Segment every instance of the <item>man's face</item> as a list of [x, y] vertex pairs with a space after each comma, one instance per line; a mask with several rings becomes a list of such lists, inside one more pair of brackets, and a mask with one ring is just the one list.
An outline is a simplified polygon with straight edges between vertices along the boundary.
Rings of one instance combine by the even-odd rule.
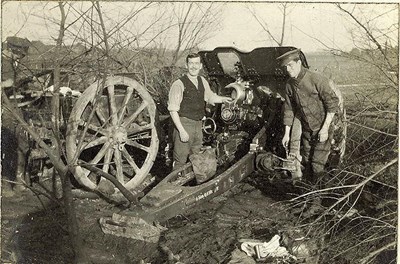
[[289, 62], [284, 66], [290, 77], [295, 78], [298, 76], [301, 70], [301, 60], [295, 61], [293, 60]]
[[187, 66], [189, 74], [194, 77], [199, 75], [199, 73], [202, 68], [202, 63], [200, 61], [200, 57], [195, 57], [197, 58], [189, 58], [186, 66]]

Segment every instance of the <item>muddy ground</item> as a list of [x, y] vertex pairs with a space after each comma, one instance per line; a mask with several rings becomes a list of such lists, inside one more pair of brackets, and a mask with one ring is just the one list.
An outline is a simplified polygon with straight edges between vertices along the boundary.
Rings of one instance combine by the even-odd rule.
[[[365, 220], [357, 221], [351, 220], [352, 225], [345, 225], [342, 232], [335, 233], [333, 237], [311, 228], [309, 223], [316, 219], [329, 205], [313, 197], [307, 198], [307, 203], [300, 203], [296, 206], [288, 200], [304, 192], [304, 185], [294, 186], [265, 174], [253, 173], [230, 191], [203, 204], [182, 215], [177, 216], [160, 224], [168, 229], [161, 233], [158, 243], [153, 243], [110, 235], [102, 232], [99, 222], [100, 217], [109, 216], [121, 209], [100, 199], [74, 198], [81, 236], [83, 237], [85, 255], [93, 264], [124, 263], [226, 263], [232, 264], [261, 263], [326, 263], [349, 264], [356, 263], [367, 254], [375, 250], [377, 245], [363, 244], [368, 237], [361, 237], [358, 231], [363, 228], [368, 229], [368, 224]], [[73, 255], [67, 231], [66, 217], [60, 204], [41, 195], [28, 190], [11, 198], [3, 197], [1, 202], [1, 263], [73, 263]], [[268, 258], [256, 261], [256, 257], [249, 257], [241, 249], [242, 240], [255, 239], [265, 242], [269, 241], [275, 234], [280, 234], [285, 240], [281, 242], [297, 259]], [[354, 208], [365, 214], [367, 207], [373, 208], [368, 212], [368, 217], [385, 220], [382, 215], [396, 214], [397, 207], [396, 203], [387, 206], [383, 209], [372, 209], [384, 201], [396, 201], [397, 189], [389, 188], [384, 189], [378, 184], [369, 191], [374, 195], [355, 196], [360, 199]], [[374, 155], [367, 164], [380, 168], [387, 161], [397, 156], [397, 152], [384, 151], [387, 156]], [[387, 250], [372, 263], [383, 264], [395, 263], [396, 250]], [[382, 175], [393, 180], [393, 183], [384, 178], [378, 180], [389, 182], [396, 186], [397, 165]], [[360, 174], [368, 175], [376, 169], [361, 164]], [[319, 186], [306, 186], [308, 191]], [[379, 193], [385, 198], [373, 197]], [[383, 245], [388, 241], [382, 240], [378, 245]], [[353, 248], [355, 243], [359, 243], [360, 247]], [[305, 236], [309, 239], [296, 241]], [[40, 189], [35, 182], [32, 187]], [[367, 186], [362, 193], [367, 193]], [[42, 178], [43, 183], [49, 179]], [[337, 254], [346, 250], [345, 254]], [[344, 183], [339, 181], [336, 186]], [[339, 247], [332, 249], [335, 244]]]
[[[304, 236], [301, 229], [296, 228], [296, 218], [289, 209], [282, 201], [289, 198], [294, 189], [288, 185], [283, 184], [271, 185], [265, 176], [255, 174], [250, 176], [243, 182], [223, 195], [205, 203], [201, 206], [194, 209], [184, 215], [180, 215], [161, 224], [168, 229], [162, 233], [158, 243], [152, 243], [109, 235], [102, 232], [98, 221], [100, 217], [109, 215], [120, 210], [100, 199], [75, 198], [76, 209], [86, 254], [92, 263], [178, 263], [178, 259], [182, 263], [255, 263], [253, 258], [248, 256], [240, 249], [241, 239], [258, 239], [262, 241], [269, 241], [274, 235], [283, 233], [298, 237]], [[2, 199], [2, 263], [72, 263], [72, 252], [66, 230], [67, 226], [64, 214], [60, 206], [41, 195], [36, 195], [28, 190], [17, 196]], [[293, 261], [281, 262], [277, 259], [259, 260], [259, 263], [294, 263]], [[307, 253], [308, 263], [316, 263], [315, 258]]]
[[[102, 232], [99, 222], [100, 217], [109, 216], [122, 209], [101, 199], [78, 198], [74, 199], [81, 234], [83, 239], [85, 256], [94, 264], [123, 263], [223, 263], [231, 264], [262, 263], [326, 263], [349, 264], [356, 263], [367, 254], [375, 250], [377, 245], [363, 244], [368, 237], [361, 237], [358, 231], [363, 228], [368, 229], [368, 224], [363, 219], [357, 222], [354, 218], [350, 220], [351, 225], [347, 225], [333, 237], [309, 226], [329, 205], [317, 200], [318, 196], [307, 198], [307, 203], [299, 203], [297, 207], [289, 200], [304, 192], [303, 188], [308, 187], [307, 191], [320, 187], [301, 184], [296, 186], [265, 174], [256, 171], [231, 190], [183, 214], [160, 224], [168, 229], [162, 232], [157, 243], [153, 243], [110, 235]], [[28, 190], [9, 198], [3, 197], [1, 201], [1, 247], [1, 263], [73, 263], [73, 255], [67, 231], [67, 223], [63, 208], [60, 204], [41, 195]], [[278, 233], [283, 239], [282, 244], [298, 259], [276, 258], [258, 259], [247, 256], [241, 249], [242, 242], [251, 239], [267, 242]], [[368, 217], [385, 220], [382, 215], [396, 214], [397, 207], [396, 202], [385, 209], [376, 209], [382, 201], [393, 201], [397, 195], [397, 189], [390, 188], [383, 189], [378, 183], [371, 192], [373, 195], [382, 194], [383, 199], [369, 195], [362, 196], [356, 195], [359, 201], [354, 207], [359, 212], [368, 213]], [[372, 263], [381, 264], [395, 263], [396, 250], [387, 250]], [[395, 151], [388, 157], [378, 157], [368, 163], [381, 168], [384, 160], [390, 160], [396, 155]], [[396, 180], [397, 165], [383, 175]], [[354, 243], [360, 243], [361, 247], [353, 248]], [[378, 245], [384, 245], [388, 241], [382, 240]], [[305, 236], [309, 239], [296, 241]], [[40, 189], [35, 182], [32, 187]], [[364, 175], [369, 175], [371, 170], [367, 170]], [[367, 212], [368, 207], [374, 209]], [[366, 187], [363, 193], [368, 193]], [[361, 167], [367, 169], [366, 164]], [[346, 250], [345, 254], [338, 254]], [[330, 219], [325, 219], [327, 224]]]

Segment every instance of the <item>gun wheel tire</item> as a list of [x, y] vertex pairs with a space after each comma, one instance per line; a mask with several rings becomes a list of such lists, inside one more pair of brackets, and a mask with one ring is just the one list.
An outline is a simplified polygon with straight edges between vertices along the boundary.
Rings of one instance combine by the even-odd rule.
[[72, 167], [73, 174], [78, 183], [92, 190], [97, 190], [101, 182], [107, 180], [95, 175], [88, 170], [78, 165], [80, 160], [86, 162], [114, 176], [125, 188], [132, 190], [138, 187], [145, 179], [151, 169], [157, 154], [159, 144], [156, 127], [156, 106], [151, 96], [145, 88], [135, 80], [121, 76], [108, 77], [102, 87], [102, 79], [88, 87], [76, 102], [71, 112], [68, 122], [66, 144], [66, 152], [69, 163]]

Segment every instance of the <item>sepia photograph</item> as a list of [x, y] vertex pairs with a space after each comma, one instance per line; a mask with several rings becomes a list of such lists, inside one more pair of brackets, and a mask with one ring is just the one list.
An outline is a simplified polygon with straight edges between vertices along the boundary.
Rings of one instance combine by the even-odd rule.
[[1, 244], [0, 263], [43, 264], [164, 264], [250, 264], [261, 263], [284, 264], [397, 264], [399, 121], [399, 3], [393, 2], [189, 1], [1, 1], [1, 204], [0, 208]]

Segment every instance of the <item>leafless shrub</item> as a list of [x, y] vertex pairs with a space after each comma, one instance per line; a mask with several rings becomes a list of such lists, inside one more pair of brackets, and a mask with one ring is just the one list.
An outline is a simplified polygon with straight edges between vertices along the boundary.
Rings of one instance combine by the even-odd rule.
[[366, 78], [360, 78], [359, 74], [354, 76], [354, 84], [341, 83], [339, 86], [344, 94], [347, 116], [348, 132], [346, 142], [346, 153], [342, 167], [330, 172], [316, 184], [303, 186], [303, 194], [291, 200], [290, 204], [297, 219], [299, 226], [306, 229], [310, 237], [319, 238], [321, 242], [320, 263], [373, 263], [381, 253], [394, 252], [396, 245], [397, 215], [398, 129], [397, 111], [398, 97], [398, 40], [392, 38], [393, 32], [397, 32], [398, 24], [394, 21], [393, 25], [383, 29], [378, 22], [379, 18], [384, 18], [387, 14], [397, 11], [396, 7], [388, 5], [381, 9], [376, 7], [380, 14], [364, 12], [361, 6], [356, 4], [335, 4], [342, 15], [354, 24], [351, 30], [353, 41], [357, 48], [349, 52], [325, 45], [334, 55], [347, 58], [339, 62], [353, 63], [366, 74]]

